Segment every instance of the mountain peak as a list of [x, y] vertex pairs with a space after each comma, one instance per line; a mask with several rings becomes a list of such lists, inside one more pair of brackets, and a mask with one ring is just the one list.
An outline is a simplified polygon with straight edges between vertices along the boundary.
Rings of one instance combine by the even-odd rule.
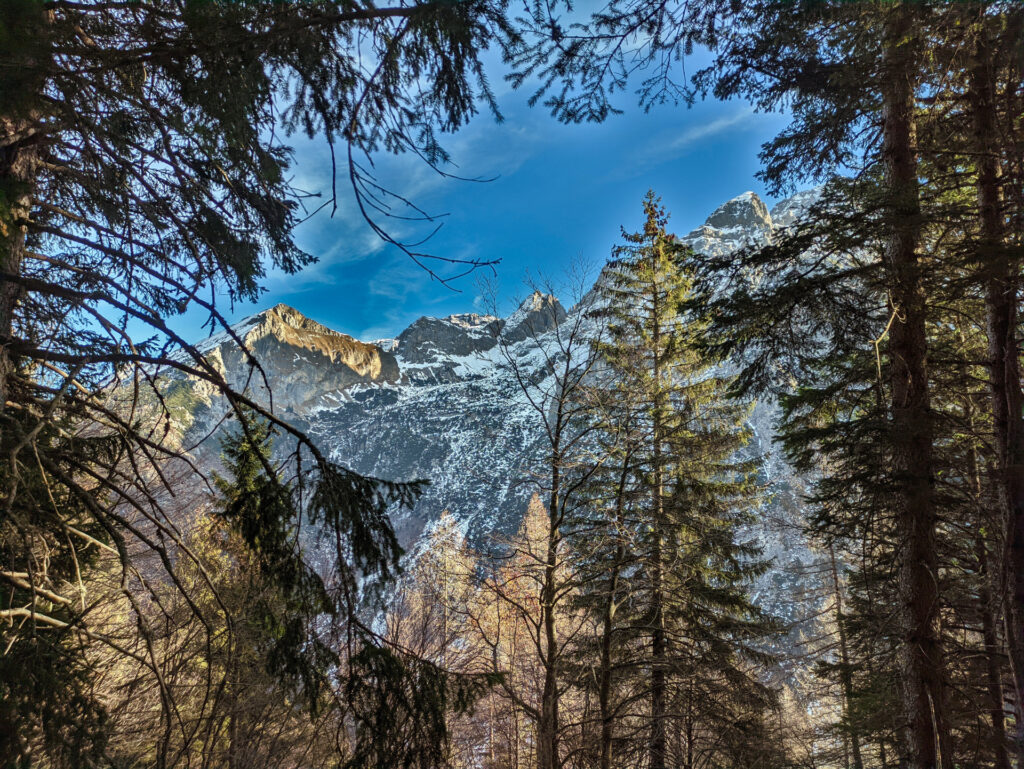
[[518, 308], [505, 322], [502, 335], [507, 342], [516, 342], [552, 329], [565, 319], [567, 313], [554, 295], [535, 290], [521, 302]]
[[794, 224], [807, 213], [808, 209], [819, 200], [824, 190], [823, 186], [820, 186], [799, 192], [788, 198], [778, 202], [770, 211], [773, 223], [776, 227], [788, 227]]
[[727, 230], [735, 228], [754, 229], [764, 231], [770, 231], [773, 227], [771, 215], [766, 205], [757, 194], [751, 191], [747, 191], [723, 204], [708, 217], [705, 225], [720, 230]]
[[292, 331], [302, 332], [316, 336], [337, 337], [354, 341], [351, 337], [336, 331], [313, 320], [289, 305], [283, 303], [279, 303], [253, 316], [254, 320], [259, 319], [255, 328], [265, 328], [265, 331], [281, 338], [292, 335]]
[[448, 316], [441, 320], [465, 329], [477, 329], [488, 326], [499, 319], [495, 316], [487, 314], [471, 313], [461, 313]]
[[246, 318], [231, 326], [231, 333], [223, 331], [204, 340], [196, 347], [221, 371], [232, 386], [239, 390], [250, 389], [259, 399], [267, 396], [261, 377], [253, 377], [249, 357], [243, 354], [235, 340], [239, 340], [260, 365], [268, 377], [275, 381], [274, 396], [275, 408], [300, 410], [319, 400], [322, 394], [347, 388], [355, 384], [374, 382], [392, 382], [398, 379], [398, 367], [393, 355], [376, 345], [362, 342], [318, 323], [287, 304], [280, 303]]

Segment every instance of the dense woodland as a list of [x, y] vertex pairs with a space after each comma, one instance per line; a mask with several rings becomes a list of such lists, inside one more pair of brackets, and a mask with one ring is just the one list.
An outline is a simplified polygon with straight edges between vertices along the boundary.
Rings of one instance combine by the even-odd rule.
[[[428, 0], [379, 6], [348, 0], [0, 0], [0, 764], [4, 767], [486, 767], [490, 769], [840, 767], [1024, 767], [1024, 423], [1018, 314], [1024, 234], [1024, 7], [1014, 1], [616, 0], [595, 13], [552, 0]], [[393, 152], [449, 173], [443, 140], [481, 109], [498, 113], [488, 80], [504, 77], [565, 123], [611, 120], [637, 90], [641, 106], [738, 97], [791, 120], [762, 150], [762, 177], [773, 192], [821, 185], [816, 203], [778, 238], [725, 256], [693, 253], [672, 234], [667, 211], [652, 192], [611, 253], [586, 309], [546, 338], [549, 377], [540, 382], [508, 356], [547, 448], [528, 479], [536, 491], [515, 537], [471, 548], [454, 518], [444, 517], [404, 559], [387, 515], [414, 502], [423, 485], [362, 477], [333, 460], [247, 388], [235, 389], [167, 320], [199, 307], [215, 330], [226, 329], [224, 303], [258, 298], [268, 268], [296, 272], [315, 259], [296, 246], [292, 231], [309, 212], [308, 192], [291, 187], [289, 137], [297, 132], [325, 142], [371, 229], [443, 282], [486, 263], [458, 261], [392, 237], [388, 217], [432, 218], [374, 176], [373, 157]], [[820, 557], [815, 625], [796, 629], [756, 605], [750, 585], [770, 568], [746, 528], [778, 492], [762, 475], [747, 421], [755, 399], [778, 404], [777, 450], [806, 481], [806, 535]], [[217, 470], [198, 465], [174, 418], [177, 394], [160, 375], [174, 369], [224, 397], [233, 414], [216, 436], [224, 460]], [[694, 49], [709, 51], [708, 67], [683, 69]], [[505, 71], [484, 69], [485, 51], [500, 51]], [[258, 359], [249, 356], [252, 382], [265, 378]]]

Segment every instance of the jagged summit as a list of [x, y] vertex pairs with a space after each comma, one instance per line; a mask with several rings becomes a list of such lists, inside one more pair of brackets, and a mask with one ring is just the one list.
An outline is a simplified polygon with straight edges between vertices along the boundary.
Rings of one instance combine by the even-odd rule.
[[823, 191], [823, 187], [816, 187], [796, 194], [779, 202], [771, 209], [770, 213], [773, 223], [776, 228], [788, 227], [795, 223], [821, 196]]
[[503, 321], [497, 317], [467, 313], [443, 318], [421, 317], [398, 335], [394, 350], [403, 362], [414, 364], [436, 364], [451, 356], [460, 357], [488, 350], [494, 346]]
[[748, 191], [728, 201], [715, 210], [702, 225], [683, 238], [696, 252], [717, 255], [727, 254], [748, 243], [772, 238], [775, 228], [773, 219], [766, 205], [756, 193]]
[[279, 337], [292, 336], [296, 332], [301, 332], [305, 335], [351, 339], [352, 338], [331, 329], [309, 318], [294, 308], [284, 303], [279, 303], [269, 308], [242, 319], [231, 326], [231, 333], [225, 331], [211, 335], [197, 344], [199, 350], [207, 351], [215, 349], [225, 342], [230, 340], [233, 334], [247, 343], [253, 342], [257, 339], [267, 335], [274, 335]]
[[[270, 385], [275, 411], [299, 414], [313, 405], [325, 391], [342, 391], [357, 384], [395, 382], [398, 377], [398, 367], [394, 356], [376, 345], [363, 342], [324, 326], [285, 304], [278, 304], [232, 325], [231, 333], [222, 332], [203, 340], [196, 346], [211, 364], [218, 368], [233, 388], [247, 391], [270, 402], [266, 384]], [[239, 339], [258, 362], [261, 371], [254, 370], [249, 359], [232, 338], [232, 334]], [[196, 386], [199, 396], [207, 395], [208, 387], [201, 383]]]
[[724, 203], [706, 219], [705, 225], [716, 229], [727, 231], [737, 227], [742, 228], [769, 231], [773, 228], [772, 218], [766, 205], [757, 194], [750, 190]]
[[518, 308], [505, 320], [502, 335], [506, 342], [513, 343], [551, 330], [563, 321], [568, 315], [556, 297], [536, 290], [521, 302]]
[[468, 329], [475, 329], [487, 326], [499, 319], [495, 316], [485, 314], [471, 313], [462, 313], [448, 316], [442, 319], [448, 323]]

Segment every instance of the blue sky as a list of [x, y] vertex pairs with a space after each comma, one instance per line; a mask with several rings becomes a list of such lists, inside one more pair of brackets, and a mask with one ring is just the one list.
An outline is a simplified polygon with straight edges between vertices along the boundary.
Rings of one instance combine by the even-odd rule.
[[[432, 214], [448, 213], [443, 228], [423, 247], [435, 254], [457, 258], [498, 259], [496, 284], [502, 312], [510, 312], [526, 290], [522, 282], [528, 274], [560, 284], [573, 263], [583, 262], [598, 269], [620, 238], [620, 225], [634, 231], [641, 225], [641, 198], [653, 188], [670, 212], [672, 230], [687, 233], [724, 201], [751, 189], [772, 203], [757, 178], [759, 146], [784, 126], [784, 116], [757, 114], [745, 102], [699, 102], [691, 108], [666, 106], [644, 113], [629, 94], [619, 94], [617, 105], [625, 111], [600, 125], [561, 125], [541, 107], [528, 107], [529, 92], [506, 89], [498, 95], [505, 121], [499, 124], [486, 111], [444, 143], [456, 165], [450, 171], [468, 177], [498, 177], [493, 181], [478, 183], [441, 178], [413, 156], [377, 159], [380, 179]], [[282, 301], [330, 327], [365, 340], [394, 336], [420, 316], [482, 310], [478, 277], [493, 275], [488, 269], [455, 282], [455, 292], [434, 281], [405, 255], [380, 240], [357, 214], [346, 177], [338, 177], [339, 207], [333, 218], [325, 210], [299, 227], [298, 243], [320, 261], [293, 277], [271, 272], [265, 283], [267, 289], [258, 304], [238, 306], [228, 316], [234, 320]], [[324, 143], [294, 137], [296, 186], [330, 193], [330, 158]], [[204, 337], [199, 316], [188, 315], [178, 325], [188, 338]], [[407, 230], [409, 237], [427, 235], [429, 227]]]

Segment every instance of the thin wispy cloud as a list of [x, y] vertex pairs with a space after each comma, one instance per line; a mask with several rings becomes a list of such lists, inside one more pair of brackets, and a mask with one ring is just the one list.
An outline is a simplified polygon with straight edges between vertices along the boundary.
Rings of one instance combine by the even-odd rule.
[[705, 139], [718, 135], [746, 122], [755, 114], [752, 107], [748, 106], [733, 114], [722, 117], [705, 124], [694, 126], [686, 130], [671, 143], [668, 148], [671, 151], [680, 152]]
[[709, 140], [740, 129], [754, 128], [757, 124], [756, 114], [753, 107], [748, 105], [732, 113], [714, 119], [708, 122], [692, 125], [673, 136], [664, 132], [660, 138], [647, 143], [635, 156], [632, 163], [624, 167], [633, 170], [644, 169], [676, 159]]

